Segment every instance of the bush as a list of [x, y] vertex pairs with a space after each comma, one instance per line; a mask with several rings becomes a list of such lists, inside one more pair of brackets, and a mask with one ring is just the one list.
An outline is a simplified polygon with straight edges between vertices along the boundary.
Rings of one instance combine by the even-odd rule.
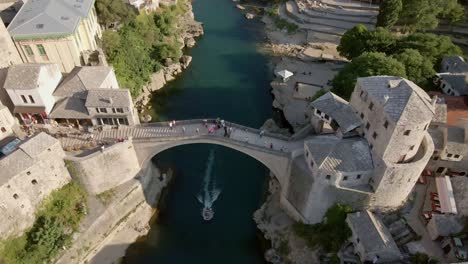
[[351, 235], [351, 231], [345, 221], [347, 213], [352, 212], [352, 208], [346, 205], [336, 204], [327, 210], [323, 223], [309, 225], [301, 223], [296, 223], [293, 227], [296, 234], [306, 240], [309, 247], [313, 249], [319, 246], [323, 248], [325, 251], [334, 253], [338, 252], [342, 245]]
[[31, 229], [21, 236], [5, 240], [0, 243], [0, 259], [9, 264], [24, 264], [47, 263], [58, 253], [61, 248], [69, 244], [73, 233], [77, 230], [81, 221], [86, 213], [87, 204], [86, 193], [80, 184], [76, 182], [71, 182], [60, 189], [52, 192], [48, 199], [44, 201], [37, 214], [37, 218]]

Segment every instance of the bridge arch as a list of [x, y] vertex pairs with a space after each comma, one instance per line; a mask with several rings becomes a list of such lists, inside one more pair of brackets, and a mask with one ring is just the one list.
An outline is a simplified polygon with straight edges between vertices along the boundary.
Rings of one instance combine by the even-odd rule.
[[153, 157], [166, 150], [179, 146], [195, 144], [211, 144], [223, 146], [240, 152], [253, 158], [261, 163], [271, 171], [282, 185], [287, 181], [290, 163], [289, 153], [279, 152], [281, 151], [268, 150], [242, 142], [234, 142], [226, 140], [224, 138], [208, 136], [198, 136], [200, 137], [181, 138], [174, 140], [153, 140], [149, 139], [143, 140], [133, 140], [133, 144], [141, 167], [143, 170], [147, 168]]

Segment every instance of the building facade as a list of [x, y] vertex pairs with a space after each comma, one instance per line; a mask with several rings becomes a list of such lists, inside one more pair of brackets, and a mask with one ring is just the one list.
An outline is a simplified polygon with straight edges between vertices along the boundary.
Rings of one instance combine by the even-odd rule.
[[21, 234], [25, 230], [33, 224], [36, 216], [35, 214], [42, 201], [53, 191], [60, 188], [69, 182], [71, 178], [63, 160], [65, 154], [59, 141], [44, 133], [41, 133], [20, 144], [17, 150], [0, 160], [0, 167], [3, 171], [0, 175], [0, 193], [2, 196], [0, 203], [0, 213], [2, 216], [2, 222], [0, 225], [0, 237], [7, 237]]
[[8, 70], [6, 79], [4, 84], [4, 88], [8, 94], [14, 106], [14, 113], [19, 115], [22, 121], [26, 124], [33, 122], [39, 122], [44, 123], [48, 121], [48, 116], [55, 104], [55, 99], [52, 94], [63, 77], [57, 64], [22, 64], [11, 66]]
[[13, 130], [12, 129], [15, 124], [15, 120], [14, 118], [7, 107], [0, 103], [0, 140], [4, 139], [4, 138], [13, 134]]
[[27, 1], [22, 7], [9, 26], [8, 30], [24, 63], [55, 63], [59, 65], [62, 72], [68, 73], [76, 66], [85, 65], [81, 54], [86, 51], [93, 51], [97, 49], [96, 39], [100, 38], [102, 34], [98, 23], [94, 4], [94, 0], [85, 0], [75, 3], [71, 1], [35, 0], [37, 1]]
[[22, 60], [9, 34], [1, 18], [0, 19], [0, 68], [5, 68], [11, 66], [9, 65], [17, 64], [21, 64]]

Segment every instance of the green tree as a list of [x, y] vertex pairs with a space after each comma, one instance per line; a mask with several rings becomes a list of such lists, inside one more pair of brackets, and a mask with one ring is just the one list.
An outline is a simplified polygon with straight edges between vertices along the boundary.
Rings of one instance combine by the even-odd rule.
[[346, 99], [349, 99], [356, 83], [357, 77], [364, 77], [380, 75], [386, 75], [406, 77], [406, 74], [404, 65], [395, 59], [387, 56], [383, 53], [371, 52], [365, 52], [360, 56], [352, 60], [352, 62], [346, 65], [335, 77], [332, 82], [333, 90], [334, 93]]
[[460, 4], [459, 4], [457, 0], [439, 0], [441, 3], [442, 9], [441, 7], [441, 12], [439, 13], [439, 17], [447, 20], [451, 23], [455, 23], [460, 21], [464, 19], [465, 12], [464, 7]]
[[377, 24], [375, 24], [379, 27], [391, 28], [398, 20], [403, 7], [403, 5], [402, 0], [386, 0], [381, 3], [379, 9], [379, 13], [377, 17]]
[[438, 263], [437, 261], [429, 258], [426, 254], [420, 253], [419, 252], [410, 256], [410, 260], [412, 264], [434, 264]]
[[439, 22], [437, 16], [442, 10], [438, 0], [403, 0], [403, 6], [398, 24], [402, 25], [408, 31], [413, 32], [419, 30], [433, 29], [437, 27]]
[[365, 41], [366, 41], [369, 32], [365, 26], [361, 24], [358, 24], [351, 29], [345, 32], [340, 41], [340, 43], [337, 49], [341, 56], [351, 59], [358, 56], [364, 52], [366, 47]]
[[400, 53], [393, 56], [394, 58], [405, 66], [406, 74], [407, 78], [412, 81], [423, 87], [425, 86], [428, 79], [432, 77], [436, 74], [434, 67], [431, 61], [427, 57], [423, 57], [417, 50], [411, 49], [406, 49]]
[[97, 0], [95, 6], [96, 4], [96, 9], [98, 16], [99, 22], [107, 27], [112, 23], [118, 22], [122, 23], [126, 23], [132, 21], [136, 15], [134, 10], [130, 7], [124, 1], [106, 0]]
[[395, 47], [397, 39], [387, 28], [377, 27], [374, 31], [370, 31], [367, 36], [365, 40], [365, 52], [382, 52], [387, 54], [391, 54], [395, 51]]
[[427, 33], [415, 33], [401, 39], [397, 42], [397, 46], [400, 50], [409, 49], [413, 49], [418, 50], [421, 55], [426, 58], [429, 58], [434, 65], [434, 66], [438, 68], [443, 57], [454, 55], [461, 55], [463, 54], [460, 48], [454, 44], [452, 42], [450, 38], [446, 36], [441, 36], [433, 34]]

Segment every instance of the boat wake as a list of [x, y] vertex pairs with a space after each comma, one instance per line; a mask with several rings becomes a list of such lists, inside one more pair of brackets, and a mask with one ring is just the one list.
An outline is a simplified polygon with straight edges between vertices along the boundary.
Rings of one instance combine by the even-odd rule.
[[212, 169], [214, 162], [214, 150], [210, 150], [209, 156], [207, 162], [205, 174], [203, 181], [203, 185], [201, 191], [197, 196], [197, 200], [203, 205], [203, 208], [201, 214], [204, 220], [207, 221], [211, 220], [214, 216], [214, 211], [212, 207], [214, 202], [216, 201], [221, 193], [221, 189], [217, 187], [216, 180], [215, 178], [212, 178]]

